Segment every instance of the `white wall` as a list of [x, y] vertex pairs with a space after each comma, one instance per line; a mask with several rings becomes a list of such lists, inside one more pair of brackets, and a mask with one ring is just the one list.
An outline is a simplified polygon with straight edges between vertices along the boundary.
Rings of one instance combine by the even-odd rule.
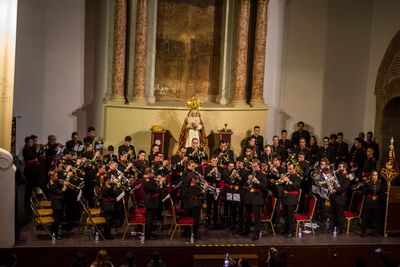
[[19, 0], [18, 11], [15, 88], [14, 99], [14, 115], [23, 117], [17, 121], [17, 151], [21, 150], [24, 137], [31, 134], [39, 135], [40, 142], [46, 142], [48, 134], [54, 134], [63, 142], [69, 138], [72, 131], [76, 130], [76, 118], [74, 114], [83, 105], [84, 48], [85, 1], [79, 0]]
[[375, 89], [375, 85], [379, 67], [386, 51], [386, 50], [395, 34], [400, 30], [400, 18], [399, 14], [400, 6], [400, 1], [396, 0], [374, 0], [373, 18], [371, 32], [371, 41], [369, 55], [369, 65], [367, 83], [367, 95], [366, 104], [367, 108], [365, 113], [364, 122], [365, 129], [366, 131], [374, 129], [375, 116], [376, 112], [376, 98], [374, 94]]

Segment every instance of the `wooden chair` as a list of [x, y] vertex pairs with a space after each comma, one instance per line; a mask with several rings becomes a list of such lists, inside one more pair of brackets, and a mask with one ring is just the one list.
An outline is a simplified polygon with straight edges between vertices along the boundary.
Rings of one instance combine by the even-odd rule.
[[37, 226], [39, 225], [43, 226], [43, 227], [50, 237], [52, 237], [52, 234], [50, 230], [49, 225], [51, 226], [52, 223], [54, 223], [54, 218], [51, 216], [41, 216], [37, 211], [36, 207], [32, 204], [30, 205], [33, 213], [32, 227], [33, 233], [34, 231], [34, 236], [37, 236]]
[[129, 227], [134, 226], [138, 226], [138, 225], [142, 226], [142, 231], [143, 235], [145, 235], [145, 231], [146, 219], [142, 214], [137, 214], [135, 213], [129, 214], [126, 204], [125, 198], [123, 198], [123, 204], [125, 216], [125, 219], [123, 225], [124, 230], [123, 231], [122, 239], [124, 239]]
[[51, 201], [49, 201], [44, 193], [40, 187], [34, 187], [32, 190], [32, 196], [36, 207], [41, 208], [47, 208], [51, 207]]
[[83, 215], [86, 219], [85, 218], [84, 229], [84, 235], [87, 235], [88, 231], [88, 227], [91, 226], [95, 227], [96, 230], [104, 241], [105, 239], [103, 233], [98, 226], [106, 223], [106, 221], [105, 217], [99, 216], [96, 217], [92, 216], [88, 209], [83, 203], [81, 200], [80, 203], [82, 207], [82, 209], [85, 214]]
[[349, 235], [350, 228], [351, 224], [351, 220], [358, 219], [361, 224], [361, 216], [364, 204], [365, 196], [361, 191], [355, 191], [352, 193], [351, 202], [350, 200], [349, 210], [345, 210], [344, 212], [344, 216], [347, 221], [347, 235]]
[[179, 230], [181, 226], [189, 226], [191, 230], [191, 235], [193, 234], [193, 230], [194, 220], [192, 217], [183, 217], [177, 218], [173, 201], [170, 197], [170, 200], [169, 198], [172, 215], [172, 221], [171, 230], [173, 227], [173, 230], [170, 240], [172, 240], [177, 229]]
[[268, 196], [266, 199], [263, 212], [261, 215], [261, 222], [266, 228], [267, 230], [267, 223], [269, 223], [271, 227], [274, 236], [275, 234], [275, 232], [272, 220], [275, 211], [277, 200], [277, 198], [272, 196]]
[[[309, 222], [312, 226], [312, 219], [314, 215], [315, 210], [317, 201], [317, 198], [313, 195], [311, 195], [309, 201], [309, 209], [307, 213], [307, 214], [294, 213], [294, 217], [296, 221], [296, 237], [298, 233], [299, 224], [302, 223], [303, 223], [303, 227], [305, 227], [305, 222]], [[314, 227], [311, 227], [313, 235], [315, 235]]]

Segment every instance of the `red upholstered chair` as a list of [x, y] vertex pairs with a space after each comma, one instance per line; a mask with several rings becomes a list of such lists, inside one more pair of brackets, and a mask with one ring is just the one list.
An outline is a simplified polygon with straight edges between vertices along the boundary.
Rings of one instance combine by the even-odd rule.
[[189, 226], [191, 229], [191, 235], [193, 232], [194, 219], [191, 217], [177, 217], [175, 210], [174, 204], [172, 199], [170, 197], [170, 200], [169, 198], [172, 215], [172, 222], [171, 229], [174, 228], [172, 234], [170, 238], [170, 240], [172, 240], [177, 229], [179, 230], [181, 226]]
[[347, 221], [347, 236], [349, 233], [350, 228], [351, 224], [351, 220], [358, 219], [361, 224], [361, 215], [363, 208], [365, 196], [361, 191], [355, 191], [352, 193], [351, 202], [350, 200], [349, 210], [345, 210], [344, 212], [344, 216]]
[[[171, 196], [169, 193], [163, 200], [163, 220], [161, 226], [160, 224], [160, 229], [163, 230], [165, 225], [170, 225], [170, 228], [168, 234], [170, 234], [174, 225], [173, 220], [172, 205], [175, 205], [175, 203], [171, 202]], [[182, 209], [174, 209], [177, 218], [185, 216], [186, 210]]]
[[[122, 239], [124, 239], [127, 232], [129, 228], [130, 227], [134, 226], [138, 226], [138, 225], [142, 227], [142, 232], [144, 236], [145, 234], [146, 217], [142, 214], [132, 213], [128, 212], [124, 197], [123, 200], [123, 204], [125, 215], [125, 219], [123, 225], [124, 227]], [[135, 211], [137, 210], [136, 208]]]
[[[309, 222], [312, 226], [312, 219], [315, 211], [317, 200], [317, 198], [313, 195], [311, 195], [309, 201], [309, 208], [307, 214], [305, 214], [295, 213], [294, 217], [296, 221], [296, 235], [297, 237], [299, 225], [302, 221], [303, 224], [303, 227], [305, 227], [305, 222]], [[315, 228], [311, 227], [313, 235], [315, 234], [314, 229]]]
[[264, 209], [261, 215], [261, 222], [267, 229], [267, 223], [269, 223], [271, 227], [274, 236], [275, 234], [275, 232], [272, 220], [275, 211], [277, 200], [277, 198], [272, 196], [267, 196], [264, 207]]

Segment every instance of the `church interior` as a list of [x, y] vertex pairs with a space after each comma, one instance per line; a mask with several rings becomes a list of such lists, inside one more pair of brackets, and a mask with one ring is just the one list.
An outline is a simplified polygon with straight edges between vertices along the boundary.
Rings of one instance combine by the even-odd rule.
[[3, 191], [0, 195], [0, 266], [11, 266], [194, 266], [400, 266], [400, 169], [400, 25], [400, 0], [28, 0], [0, 0], [0, 187]]

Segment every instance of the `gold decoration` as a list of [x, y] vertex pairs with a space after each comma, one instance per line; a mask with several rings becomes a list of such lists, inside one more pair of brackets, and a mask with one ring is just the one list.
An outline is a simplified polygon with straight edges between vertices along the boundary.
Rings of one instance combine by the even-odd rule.
[[202, 104], [201, 100], [193, 97], [187, 102], [187, 107], [190, 111], [195, 110], [199, 110], [202, 105]]
[[165, 131], [165, 128], [161, 125], [154, 125], [151, 127], [151, 131], [156, 132], [161, 132]]
[[390, 182], [399, 174], [396, 170], [395, 168], [394, 155], [394, 141], [393, 136], [390, 141], [390, 147], [389, 145], [390, 150], [389, 151], [389, 157], [384, 167], [382, 168], [381, 173], [382, 175], [388, 183], [392, 183]]
[[228, 124], [226, 122], [224, 125], [224, 128], [220, 129], [219, 132], [232, 132], [232, 130], [227, 128]]

